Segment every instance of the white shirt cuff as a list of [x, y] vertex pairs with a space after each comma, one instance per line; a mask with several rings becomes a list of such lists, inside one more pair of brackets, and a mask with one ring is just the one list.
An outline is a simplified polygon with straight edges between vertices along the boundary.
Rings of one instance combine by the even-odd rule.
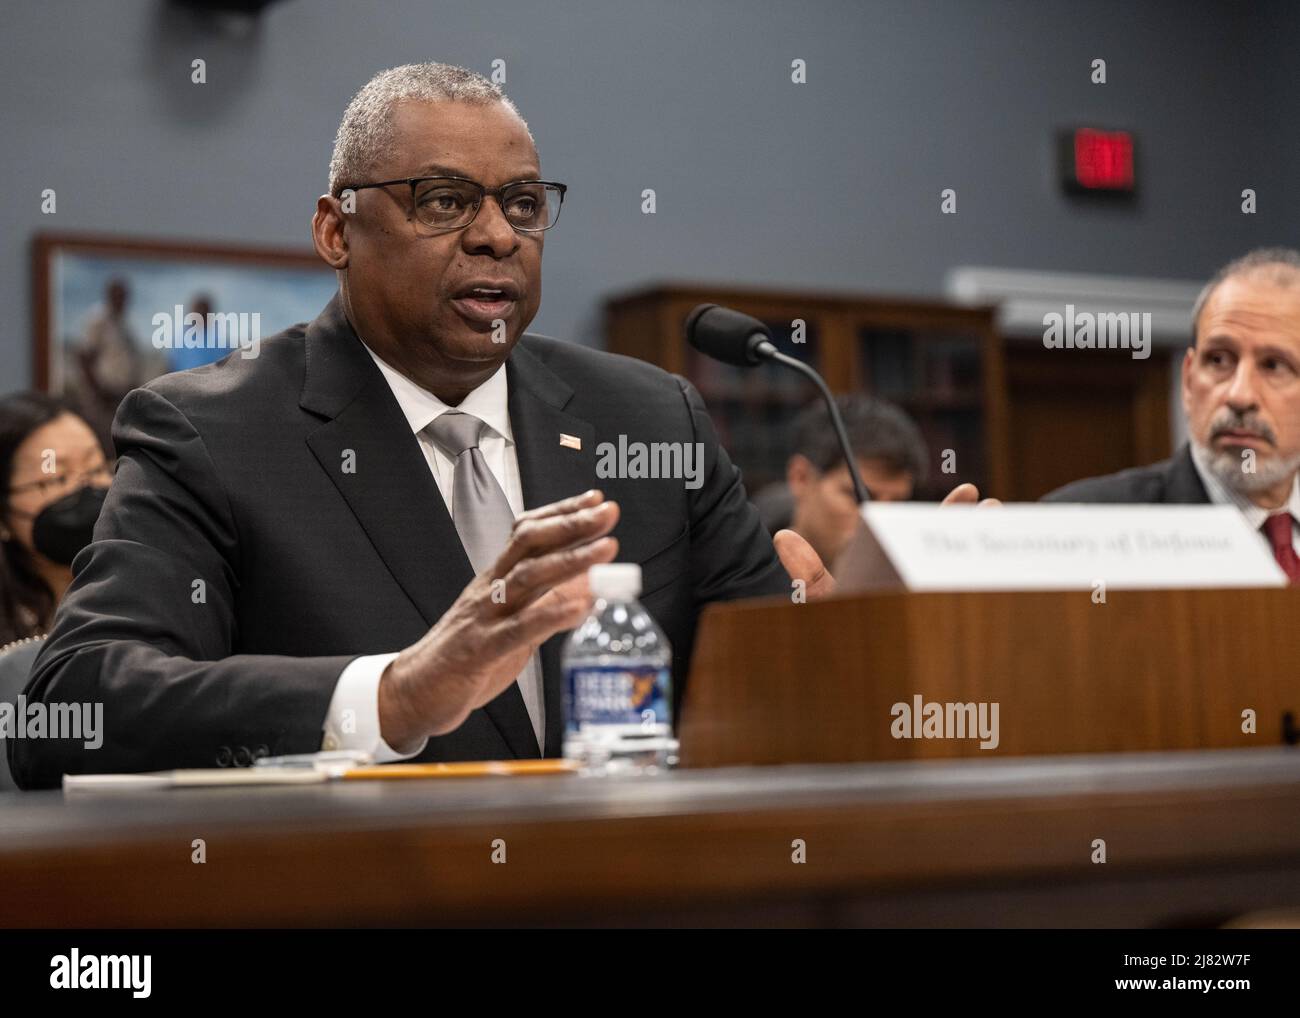
[[378, 699], [379, 682], [385, 669], [398, 653], [361, 656], [350, 662], [341, 673], [331, 700], [323, 729], [322, 750], [355, 750], [369, 753], [377, 764], [412, 758], [422, 752], [428, 739], [410, 754], [399, 753], [384, 741], [381, 734]]

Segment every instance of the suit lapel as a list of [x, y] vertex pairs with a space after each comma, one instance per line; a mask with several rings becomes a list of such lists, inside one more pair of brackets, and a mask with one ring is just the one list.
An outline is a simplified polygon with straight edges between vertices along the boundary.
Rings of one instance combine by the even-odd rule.
[[[525, 507], [532, 509], [591, 489], [595, 480], [595, 429], [591, 423], [563, 410], [573, 396], [573, 389], [557, 375], [530, 349], [525, 337], [517, 344], [507, 364], [510, 420], [515, 441]], [[563, 732], [562, 674], [559, 661], [566, 634], [558, 634], [541, 645], [540, 654], [543, 670], [546, 721], [545, 756], [559, 756]]]
[[1166, 482], [1166, 502], [1176, 504], [1200, 504], [1209, 503], [1210, 499], [1200, 478], [1191, 455], [1190, 446], [1185, 444], [1171, 460], [1168, 470]]
[[[306, 376], [299, 404], [305, 409], [328, 419], [306, 439], [311, 451], [351, 509], [383, 562], [430, 627], [437, 622], [475, 575], [419, 445], [390, 388], [354, 332], [336, 295], [306, 331]], [[587, 477], [594, 473], [594, 457], [590, 450], [591, 426], [560, 413], [553, 404], [571, 397], [570, 389], [533, 357], [517, 346], [508, 365], [509, 405], [526, 507], [530, 508], [589, 487], [576, 481], [582, 470], [557, 453], [574, 452], [574, 459], [588, 460]], [[517, 682], [483, 708], [516, 758], [538, 757], [539, 747]], [[543, 657], [548, 749], [558, 746], [562, 728], [557, 647]], [[560, 422], [569, 435], [582, 428], [583, 452], [559, 448]], [[555, 453], [546, 444], [546, 428], [552, 425]], [[522, 351], [528, 364], [519, 372], [513, 366]]]
[[391, 390], [344, 316], [336, 298], [308, 328], [306, 381], [299, 405], [330, 418], [306, 438], [309, 448], [353, 512], [383, 562], [430, 627], [442, 616], [474, 574], [423, 454]]

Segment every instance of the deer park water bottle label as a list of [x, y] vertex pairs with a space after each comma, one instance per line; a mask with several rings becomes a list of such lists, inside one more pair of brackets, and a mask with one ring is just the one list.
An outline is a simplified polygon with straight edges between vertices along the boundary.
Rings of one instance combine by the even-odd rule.
[[630, 725], [647, 726], [667, 724], [670, 716], [667, 699], [669, 670], [658, 666], [631, 666], [615, 665], [580, 666], [569, 669], [567, 680], [568, 726], [571, 731], [585, 725]]

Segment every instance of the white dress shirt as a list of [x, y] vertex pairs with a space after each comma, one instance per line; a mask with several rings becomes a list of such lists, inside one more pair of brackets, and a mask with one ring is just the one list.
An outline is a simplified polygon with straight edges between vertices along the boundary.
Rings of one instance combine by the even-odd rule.
[[[1204, 451], [1194, 443], [1190, 445], [1194, 465], [1212, 503], [1235, 506], [1243, 515], [1251, 529], [1260, 532], [1267, 518], [1284, 509], [1290, 512], [1292, 519], [1292, 544], [1300, 555], [1300, 474], [1293, 482], [1289, 499], [1285, 506], [1270, 510], [1258, 506], [1247, 497], [1225, 486], [1209, 468]], [[1273, 549], [1266, 534], [1260, 534], [1269, 547], [1271, 555]]]
[[[394, 652], [360, 657], [349, 663], [339, 677], [326, 717], [322, 748], [328, 750], [360, 750], [371, 754], [377, 763], [406, 759], [423, 751], [424, 743], [411, 754], [401, 754], [385, 743], [379, 730], [378, 689], [383, 670], [398, 654]], [[503, 364], [491, 378], [469, 393], [456, 409], [487, 422], [479, 447], [490, 471], [499, 483], [516, 518], [524, 511], [521, 481], [509, 415], [506, 368]], [[423, 430], [451, 407], [386, 363], [366, 347], [389, 385], [418, 442], [450, 515], [452, 503], [455, 462]], [[519, 681], [540, 748], [545, 751], [544, 703], [540, 702], [542, 689], [540, 656], [534, 651]]]

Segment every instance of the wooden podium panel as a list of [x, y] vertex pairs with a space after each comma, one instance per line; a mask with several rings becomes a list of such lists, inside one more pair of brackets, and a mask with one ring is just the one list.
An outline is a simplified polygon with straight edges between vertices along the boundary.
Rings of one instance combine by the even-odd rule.
[[[710, 605], [701, 619], [679, 731], [684, 767], [1244, 747], [1294, 743], [1300, 711], [1300, 591], [1285, 589], [1108, 591], [1105, 603], [1094, 603], [1091, 592], [866, 593], [801, 604], [771, 599]], [[978, 738], [894, 738], [894, 703], [912, 704], [917, 694], [927, 703], [998, 703], [999, 745], [981, 750]], [[1245, 710], [1255, 711], [1256, 734], [1242, 732]]]

